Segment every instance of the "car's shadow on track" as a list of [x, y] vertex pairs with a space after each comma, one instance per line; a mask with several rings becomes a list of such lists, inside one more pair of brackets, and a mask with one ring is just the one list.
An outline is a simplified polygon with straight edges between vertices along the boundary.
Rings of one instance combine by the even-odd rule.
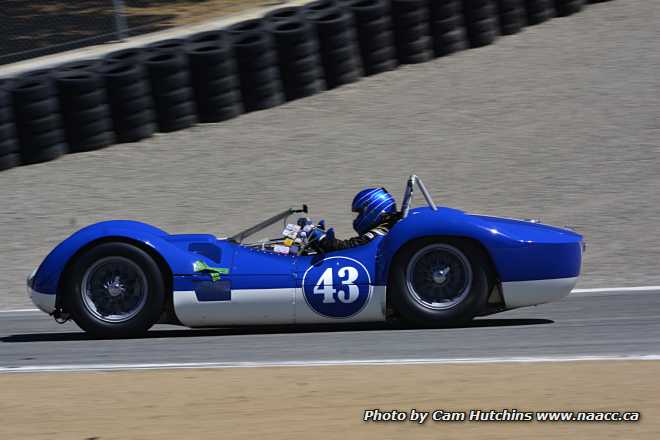
[[[385, 330], [392, 331], [412, 330], [429, 331], [454, 331], [467, 330], [475, 328], [494, 327], [529, 326], [551, 324], [555, 322], [548, 319], [477, 319], [464, 326], [454, 327], [420, 328], [397, 322], [331, 325], [266, 326], [196, 329], [178, 328], [165, 330], [157, 328], [136, 339], [152, 339], [229, 336], [311, 333], [361, 331], [381, 331]], [[31, 333], [11, 335], [0, 338], [0, 342], [9, 343], [44, 342], [59, 341], [77, 341], [94, 340], [97, 339], [83, 332], [53, 332], [49, 333]]]

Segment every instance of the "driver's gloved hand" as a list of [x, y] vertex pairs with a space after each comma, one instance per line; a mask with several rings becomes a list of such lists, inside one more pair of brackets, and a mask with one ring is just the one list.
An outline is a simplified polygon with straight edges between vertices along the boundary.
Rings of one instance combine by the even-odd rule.
[[311, 244], [319, 242], [325, 238], [326, 234], [325, 232], [317, 228], [314, 228], [307, 233], [307, 242]]
[[325, 239], [332, 241], [336, 239], [335, 238], [334, 228], [329, 228], [325, 233]]

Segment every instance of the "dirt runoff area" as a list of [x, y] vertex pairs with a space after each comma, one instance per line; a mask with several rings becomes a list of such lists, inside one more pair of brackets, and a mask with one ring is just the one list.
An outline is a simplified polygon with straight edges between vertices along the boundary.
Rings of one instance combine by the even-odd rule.
[[[537, 439], [660, 439], [660, 361], [615, 361], [558, 363], [294, 367], [243, 368], [204, 370], [164, 370], [80, 373], [9, 373], [0, 376], [2, 422], [0, 426], [0, 439], [259, 439], [333, 439], [342, 438], [379, 439], [398, 438], [433, 439], [509, 439], [514, 438]], [[364, 411], [377, 408], [382, 410], [467, 411], [475, 409], [533, 411], [548, 410], [571, 411], [640, 411], [641, 421], [632, 423], [614, 422], [447, 422], [427, 420], [424, 424], [413, 422], [363, 422]]]

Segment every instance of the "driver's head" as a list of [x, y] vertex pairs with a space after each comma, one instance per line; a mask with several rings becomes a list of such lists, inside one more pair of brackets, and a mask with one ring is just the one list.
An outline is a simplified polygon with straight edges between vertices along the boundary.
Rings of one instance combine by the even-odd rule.
[[396, 205], [394, 197], [384, 188], [367, 188], [357, 193], [352, 202], [352, 211], [358, 213], [353, 223], [353, 227], [358, 234], [363, 234], [382, 223], [384, 217], [388, 214], [397, 213]]

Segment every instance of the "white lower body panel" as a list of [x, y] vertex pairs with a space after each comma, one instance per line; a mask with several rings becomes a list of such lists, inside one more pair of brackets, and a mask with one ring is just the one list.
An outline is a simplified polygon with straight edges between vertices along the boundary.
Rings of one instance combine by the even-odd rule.
[[52, 294], [46, 294], [40, 293], [28, 287], [28, 295], [31, 299], [35, 306], [45, 313], [50, 314], [55, 310], [56, 300], [56, 295]]
[[550, 279], [526, 281], [506, 282], [502, 282], [502, 292], [506, 308], [508, 309], [536, 305], [556, 301], [568, 295], [577, 283], [578, 277], [572, 277], [570, 278]]
[[198, 301], [195, 291], [175, 291], [173, 294], [175, 314], [182, 324], [191, 327], [196, 327], [226, 325], [248, 325], [289, 324], [294, 322], [294, 304], [295, 288], [285, 288], [283, 289], [255, 289], [235, 290], [231, 291], [231, 300], [225, 301]]
[[194, 291], [175, 291], [173, 294], [174, 312], [181, 323], [189, 327], [221, 326], [238, 325], [263, 325], [323, 323], [370, 322], [385, 320], [386, 298], [386, 286], [373, 286], [369, 300], [359, 312], [347, 318], [331, 318], [320, 315], [310, 308], [304, 298], [300, 288], [269, 289], [248, 289], [231, 291], [231, 299], [226, 301], [199, 301]]

